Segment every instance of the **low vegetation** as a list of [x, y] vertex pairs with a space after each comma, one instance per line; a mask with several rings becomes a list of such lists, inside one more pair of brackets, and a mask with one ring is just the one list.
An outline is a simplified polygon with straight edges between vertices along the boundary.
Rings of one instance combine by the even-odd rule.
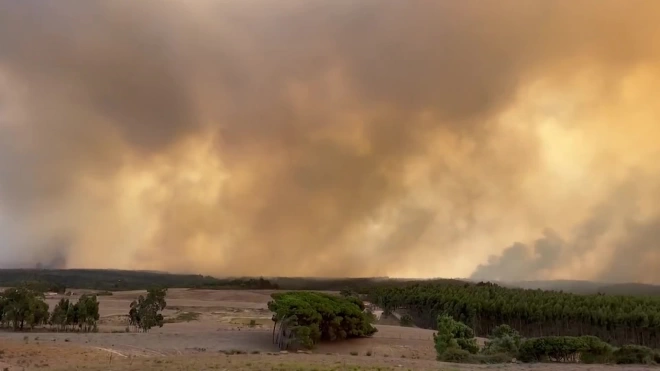
[[196, 312], [182, 312], [177, 314], [174, 318], [169, 318], [164, 320], [164, 323], [176, 323], [187, 322], [196, 321], [200, 318], [200, 313]]
[[273, 340], [279, 344], [281, 349], [296, 348], [311, 348], [320, 341], [333, 341], [351, 338], [372, 336], [377, 330], [372, 326], [368, 317], [365, 312], [364, 304], [358, 299], [352, 296], [337, 296], [315, 292], [288, 292], [271, 294], [273, 299], [267, 306], [274, 314]]
[[414, 327], [414, 321], [411, 315], [407, 314], [404, 314], [400, 319], [400, 325], [403, 327]]

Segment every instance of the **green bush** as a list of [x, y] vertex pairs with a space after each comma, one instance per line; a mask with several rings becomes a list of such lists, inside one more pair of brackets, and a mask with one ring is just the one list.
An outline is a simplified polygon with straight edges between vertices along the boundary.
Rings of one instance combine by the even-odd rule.
[[524, 362], [586, 362], [601, 362], [607, 360], [612, 351], [612, 347], [598, 338], [593, 336], [574, 337], [566, 336], [550, 336], [552, 337], [533, 338], [523, 341], [519, 350], [519, 359]]
[[452, 317], [444, 315], [438, 316], [438, 325], [437, 323], [438, 332], [433, 336], [436, 350], [438, 357], [443, 357], [443, 354], [450, 349], [455, 348], [464, 350], [472, 354], [476, 354], [479, 349], [474, 336], [474, 331], [469, 327], [461, 322], [455, 321]]
[[488, 354], [507, 354], [512, 357], [516, 357], [519, 351], [521, 341], [521, 337], [517, 331], [507, 325], [501, 325], [493, 329], [489, 342], [487, 341], [483, 350], [483, 353]]
[[510, 363], [514, 357], [511, 355], [504, 353], [497, 353], [493, 354], [481, 354], [471, 355], [471, 360], [474, 361], [469, 363], [488, 364], [495, 364]]
[[403, 327], [413, 327], [414, 325], [413, 317], [412, 316], [408, 314], [404, 314], [400, 319], [400, 325]]
[[510, 363], [512, 359], [511, 355], [503, 354], [473, 354], [466, 350], [458, 348], [449, 348], [442, 354], [437, 357], [438, 361], [453, 363], [480, 364], [495, 364]]
[[613, 353], [614, 349], [611, 345], [594, 336], [581, 336], [582, 346], [580, 356], [580, 360], [582, 363], [593, 364], [600, 364], [612, 362]]
[[370, 324], [373, 324], [377, 322], [377, 318], [373, 311], [371, 309], [367, 309], [366, 311], [365, 309], [365, 315], [367, 319]]
[[651, 349], [647, 347], [638, 345], [625, 345], [615, 351], [613, 355], [614, 359], [617, 364], [651, 364], [655, 363], [658, 354]]
[[439, 361], [455, 363], [469, 363], [472, 354], [469, 351], [455, 347], [451, 347], [446, 349], [443, 353], [438, 355], [438, 359]]

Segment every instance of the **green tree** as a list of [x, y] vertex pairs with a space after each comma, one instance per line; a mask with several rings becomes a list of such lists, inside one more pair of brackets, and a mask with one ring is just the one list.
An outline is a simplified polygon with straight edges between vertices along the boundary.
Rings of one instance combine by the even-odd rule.
[[11, 323], [14, 330], [24, 330], [26, 325], [32, 328], [38, 325], [45, 324], [48, 320], [48, 305], [45, 303], [43, 294], [33, 290], [26, 286], [21, 286], [8, 289], [2, 294], [2, 319], [3, 323]]
[[56, 305], [51, 314], [50, 323], [54, 326], [61, 330], [66, 330], [67, 325], [70, 325], [67, 321], [67, 314], [71, 305], [69, 299], [61, 299], [59, 303]]
[[485, 345], [483, 352], [487, 354], [499, 354], [501, 353], [508, 354], [514, 357], [518, 354], [522, 338], [516, 330], [507, 325], [501, 325], [494, 328], [491, 335]]
[[283, 347], [295, 346], [310, 348], [321, 340], [333, 341], [361, 337], [371, 336], [377, 331], [371, 324], [368, 316], [364, 311], [364, 304], [354, 296], [338, 296], [315, 292], [288, 292], [271, 294], [273, 300], [267, 304], [269, 309], [276, 314], [273, 317], [275, 327], [280, 326], [280, 334], [274, 340], [278, 342], [284, 338], [288, 339]]
[[155, 326], [162, 327], [164, 324], [164, 318], [161, 312], [165, 309], [167, 304], [165, 299], [166, 297], [167, 289], [156, 288], [148, 290], [146, 297], [141, 295], [136, 300], [131, 303], [129, 313], [129, 324], [136, 327], [136, 329], [146, 332]]
[[437, 320], [437, 324], [438, 332], [434, 336], [435, 347], [439, 358], [448, 350], [452, 348], [458, 348], [473, 354], [477, 353], [479, 349], [472, 329], [463, 323], [456, 321], [451, 317], [447, 315], [440, 315]]
[[97, 323], [100, 317], [99, 310], [99, 303], [96, 296], [82, 295], [75, 306], [77, 306], [78, 320], [78, 325], [81, 330], [87, 332], [91, 331], [96, 329]]

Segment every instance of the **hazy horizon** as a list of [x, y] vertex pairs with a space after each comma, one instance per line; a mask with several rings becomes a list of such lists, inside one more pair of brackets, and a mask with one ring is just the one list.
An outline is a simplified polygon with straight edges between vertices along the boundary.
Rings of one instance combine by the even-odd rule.
[[368, 0], [196, 1], [62, 0], [54, 4], [33, 0], [0, 2], [0, 260], [5, 264], [41, 264], [46, 267], [118, 268], [238, 276], [344, 276], [469, 277], [476, 280], [536, 280], [569, 279], [616, 282], [660, 283], [660, 104], [660, 1], [587, 0], [578, 2]]

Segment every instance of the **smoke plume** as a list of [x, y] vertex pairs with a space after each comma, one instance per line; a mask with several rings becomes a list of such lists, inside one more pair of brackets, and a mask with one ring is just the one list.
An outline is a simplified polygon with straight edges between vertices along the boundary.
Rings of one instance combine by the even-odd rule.
[[0, 259], [4, 265], [41, 264], [71, 267], [149, 269], [228, 275], [407, 276], [474, 276], [529, 278], [596, 278], [658, 282], [660, 213], [659, 108], [654, 99], [660, 90], [660, 3], [644, 0], [590, 0], [571, 2], [372, 0], [194, 1], [62, 0], [52, 4], [34, 0], [6, 0], [0, 6]]

